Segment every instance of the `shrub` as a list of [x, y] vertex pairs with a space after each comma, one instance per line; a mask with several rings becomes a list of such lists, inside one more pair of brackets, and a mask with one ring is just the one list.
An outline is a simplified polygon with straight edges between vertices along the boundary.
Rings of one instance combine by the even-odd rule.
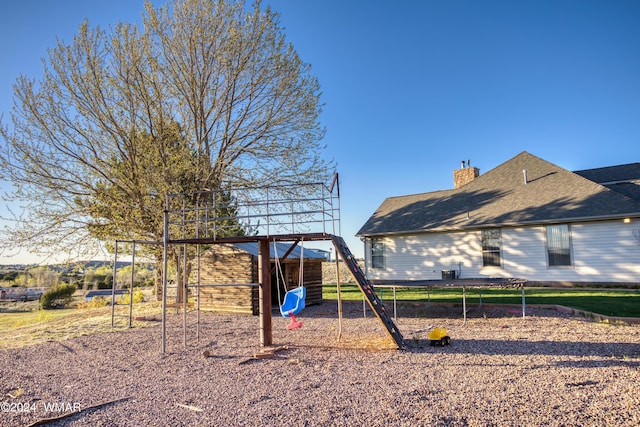
[[2, 280], [7, 281], [14, 281], [17, 277], [19, 274], [19, 272], [17, 271], [4, 272]]
[[111, 300], [100, 296], [98, 296], [86, 302], [84, 301], [78, 303], [77, 306], [78, 309], [91, 309], [104, 307], [108, 305], [110, 301]]
[[[138, 288], [134, 290], [133, 297], [133, 303], [139, 303], [144, 301], [144, 296], [143, 291], [139, 288]], [[125, 304], [129, 304], [130, 300], [130, 296], [129, 293], [127, 293], [122, 295], [118, 302], [118, 303]]]
[[52, 309], [54, 308], [63, 307], [71, 301], [73, 293], [76, 291], [75, 285], [63, 283], [55, 286], [46, 291], [40, 298], [41, 309]]

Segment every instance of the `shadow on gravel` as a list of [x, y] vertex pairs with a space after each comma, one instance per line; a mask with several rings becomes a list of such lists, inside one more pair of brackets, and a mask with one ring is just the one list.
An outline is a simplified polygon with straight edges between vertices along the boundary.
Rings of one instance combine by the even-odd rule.
[[[438, 318], [461, 319], [463, 318], [462, 304], [450, 303], [435, 304], [425, 303], [398, 303], [397, 308], [397, 316], [404, 318]], [[328, 318], [338, 318], [337, 301], [326, 300], [320, 305], [307, 306], [303, 312], [305, 316], [309, 317]], [[361, 318], [365, 317], [370, 318], [376, 316], [368, 304], [361, 301], [343, 301], [343, 318]], [[477, 317], [518, 317], [522, 314], [515, 315], [511, 313], [494, 315], [492, 311], [488, 311], [476, 310], [469, 308], [467, 316], [470, 318]], [[392, 301], [384, 301], [384, 306], [389, 316], [394, 317], [394, 309]], [[279, 315], [279, 311], [273, 311], [274, 315]]]
[[[394, 312], [393, 301], [382, 301], [386, 311], [391, 318], [408, 319], [427, 319], [431, 318], [461, 320], [463, 319], [463, 303], [398, 302]], [[509, 318], [522, 318], [522, 309], [520, 305], [502, 305], [486, 304], [482, 306], [469, 303], [467, 307], [467, 319]], [[307, 317], [330, 318], [338, 316], [337, 302], [333, 300], [324, 300], [321, 305], [308, 306], [303, 312]], [[352, 318], [375, 317], [375, 315], [367, 303], [363, 304], [363, 301], [343, 301], [343, 318]], [[559, 317], [564, 315], [552, 309], [540, 308], [533, 305], [527, 307], [527, 316], [531, 317], [533, 313], [545, 311], [551, 315]], [[276, 307], [273, 315], [280, 315]]]
[[631, 368], [640, 368], [640, 361], [636, 360], [629, 360], [624, 358], [622, 359], [592, 360], [570, 361], [560, 361], [555, 363], [555, 366], [565, 368], [599, 368], [608, 367], [625, 366]]
[[[451, 344], [444, 347], [431, 347], [429, 339], [411, 340], [405, 339], [406, 351], [414, 353], [422, 353], [479, 354], [492, 356], [497, 355], [538, 355], [561, 356], [582, 356], [586, 357], [599, 356], [613, 359], [605, 361], [566, 361], [568, 367], [593, 367], [606, 362], [612, 365], [626, 365], [632, 367], [640, 367], [640, 344], [622, 343], [604, 343], [557, 341], [496, 340], [466, 339], [452, 339]], [[594, 366], [587, 366], [590, 362]]]

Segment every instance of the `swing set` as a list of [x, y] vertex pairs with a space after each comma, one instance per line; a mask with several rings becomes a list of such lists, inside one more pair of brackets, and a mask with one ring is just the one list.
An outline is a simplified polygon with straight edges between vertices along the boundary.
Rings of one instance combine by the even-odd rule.
[[[188, 193], [167, 193], [164, 215], [162, 297], [162, 353], [166, 353], [166, 332], [168, 255], [170, 246], [183, 246], [185, 255], [187, 245], [197, 245], [198, 277], [200, 269], [200, 246], [227, 243], [257, 242], [258, 247], [258, 278], [260, 325], [260, 343], [263, 348], [272, 346], [271, 255], [271, 241], [276, 251], [275, 255], [278, 299], [281, 316], [290, 318], [289, 330], [300, 328], [303, 324], [295, 317], [304, 309], [307, 290], [304, 285], [304, 242], [301, 249], [300, 264], [297, 287], [288, 290], [278, 252], [276, 242], [331, 241], [356, 280], [365, 299], [398, 347], [402, 347], [402, 335], [386, 312], [384, 306], [340, 235], [340, 194], [337, 172], [329, 186], [322, 183], [297, 184], [248, 188], [232, 188]], [[187, 288], [195, 288], [196, 293], [198, 320], [201, 282], [199, 276], [195, 285], [183, 283], [184, 297], [183, 341], [186, 347], [186, 306]], [[341, 301], [338, 297], [338, 315], [341, 326], [342, 319]], [[281, 300], [281, 283], [285, 293]]]
[[[300, 263], [298, 279], [298, 287], [287, 291], [286, 282], [281, 264], [279, 255], [277, 251], [277, 244], [274, 239], [274, 249], [277, 283], [276, 282], [280, 312], [283, 317], [288, 317], [292, 320], [286, 329], [291, 330], [301, 328], [302, 323], [296, 319], [295, 315], [300, 313], [305, 307], [306, 289], [303, 285], [304, 283], [304, 240], [302, 240], [300, 259]], [[283, 299], [281, 298], [280, 287], [281, 282], [286, 292]]]

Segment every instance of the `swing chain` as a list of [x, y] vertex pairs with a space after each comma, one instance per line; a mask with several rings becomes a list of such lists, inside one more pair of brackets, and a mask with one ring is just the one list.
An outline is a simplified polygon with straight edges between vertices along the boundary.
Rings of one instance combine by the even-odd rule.
[[280, 308], [282, 308], [282, 300], [281, 296], [280, 287], [281, 279], [285, 292], [287, 291], [286, 282], [280, 261], [280, 258], [277, 249], [277, 243], [275, 238], [273, 242], [274, 246], [274, 250], [276, 269], [276, 281], [278, 297], [278, 303]]

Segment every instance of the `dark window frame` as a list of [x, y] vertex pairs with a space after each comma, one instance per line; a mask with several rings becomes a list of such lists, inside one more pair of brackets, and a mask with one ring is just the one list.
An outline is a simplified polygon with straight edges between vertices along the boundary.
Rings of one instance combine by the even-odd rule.
[[545, 242], [548, 267], [552, 268], [561, 267], [573, 267], [572, 245], [571, 236], [571, 230], [568, 224], [554, 224], [545, 227]]
[[482, 257], [483, 267], [502, 267], [502, 237], [500, 228], [495, 228], [493, 229], [489, 229], [481, 230], [481, 235]]
[[382, 239], [371, 239], [371, 267], [375, 269], [385, 269], [385, 247], [384, 243]]

